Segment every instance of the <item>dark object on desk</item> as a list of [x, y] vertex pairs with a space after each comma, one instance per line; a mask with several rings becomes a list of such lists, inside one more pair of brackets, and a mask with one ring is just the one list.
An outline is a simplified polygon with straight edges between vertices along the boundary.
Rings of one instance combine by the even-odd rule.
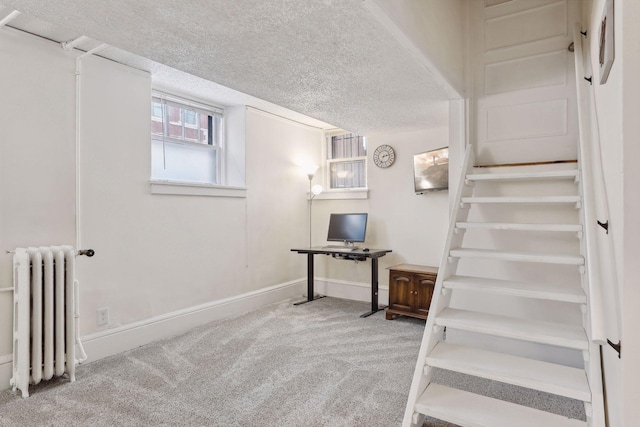
[[365, 252], [369, 252], [371, 250], [369, 248], [365, 248], [361, 251]]
[[341, 260], [354, 261], [366, 261], [366, 257], [364, 255], [360, 254], [347, 253], [341, 252], [342, 253], [337, 253], [331, 254], [332, 258]]
[[402, 264], [393, 267], [389, 267], [390, 272], [389, 277], [389, 307], [386, 311], [386, 319], [391, 320], [400, 315], [424, 319], [428, 318], [427, 317], [439, 268], [408, 264]]
[[290, 249], [291, 251], [303, 254], [307, 254], [307, 300], [296, 303], [293, 305], [299, 305], [324, 297], [322, 296], [314, 296], [314, 255], [319, 254], [330, 255], [334, 258], [364, 261], [369, 257], [371, 260], [371, 310], [359, 317], [367, 317], [376, 312], [384, 309], [387, 306], [379, 307], [378, 302], [378, 258], [379, 258], [393, 251], [388, 249], [370, 249], [368, 253], [363, 250], [358, 249], [348, 252], [328, 249], [324, 247], [313, 247], [309, 248]]

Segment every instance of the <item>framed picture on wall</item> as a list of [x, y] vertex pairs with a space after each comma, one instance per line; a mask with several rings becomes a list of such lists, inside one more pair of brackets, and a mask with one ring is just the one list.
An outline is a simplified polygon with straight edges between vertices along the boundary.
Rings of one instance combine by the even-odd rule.
[[614, 0], [606, 0], [601, 21], [599, 32], [599, 57], [600, 79], [600, 84], [606, 83], [615, 57], [614, 28]]
[[413, 161], [414, 171], [414, 190], [416, 194], [422, 194], [426, 192], [439, 191], [448, 189], [449, 161], [449, 151], [448, 147], [443, 147], [438, 149], [414, 155]]

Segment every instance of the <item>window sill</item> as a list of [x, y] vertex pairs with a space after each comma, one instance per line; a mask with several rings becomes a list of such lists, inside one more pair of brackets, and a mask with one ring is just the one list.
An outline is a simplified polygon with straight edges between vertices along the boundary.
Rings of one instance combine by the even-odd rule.
[[328, 190], [324, 191], [320, 194], [314, 197], [314, 200], [334, 200], [357, 199], [368, 199], [368, 188], [362, 189], [355, 189], [333, 190]]
[[178, 195], [206, 196], [211, 197], [223, 197], [246, 198], [247, 189], [242, 187], [235, 187], [210, 184], [174, 181], [170, 181], [150, 180], [151, 194]]

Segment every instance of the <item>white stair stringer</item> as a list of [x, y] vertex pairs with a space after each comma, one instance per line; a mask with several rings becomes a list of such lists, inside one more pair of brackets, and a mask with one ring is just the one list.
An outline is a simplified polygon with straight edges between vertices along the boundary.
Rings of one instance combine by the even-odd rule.
[[[458, 246], [462, 243], [463, 233], [455, 233], [455, 223], [467, 221], [469, 209], [460, 207], [460, 203], [455, 203], [452, 208], [447, 236], [436, 282], [423, 337], [408, 398], [403, 421], [403, 427], [417, 427], [422, 425], [426, 414], [418, 412], [415, 407], [417, 401], [430, 384], [431, 376], [431, 371], [425, 372], [423, 363], [427, 355], [443, 337], [443, 328], [435, 325], [435, 316], [450, 305], [451, 292], [443, 289], [443, 279], [454, 274], [455, 270], [455, 263], [448, 263], [448, 257], [449, 248]], [[473, 192], [473, 187], [464, 184], [464, 177], [472, 171], [475, 160], [475, 153], [473, 147], [470, 143], [466, 148], [461, 170], [461, 180], [456, 191], [455, 200], [459, 201], [463, 197], [469, 197]]]
[[[583, 234], [582, 182], [580, 169], [572, 170], [492, 174], [473, 173], [474, 149], [467, 147], [462, 172], [453, 205], [447, 237], [403, 422], [403, 427], [420, 427], [427, 415], [463, 426], [565, 426], [600, 427], [604, 426], [599, 346], [589, 339], [588, 282]], [[584, 402], [586, 422], [468, 392], [431, 383], [434, 369], [443, 369], [508, 385], [526, 388]], [[486, 312], [451, 307], [451, 295], [460, 292], [465, 296], [481, 294], [520, 301], [533, 301], [551, 314], [562, 304], [572, 310], [582, 309], [583, 324], [571, 324], [537, 320], [525, 311], [517, 318]], [[583, 355], [584, 367], [569, 366], [505, 353], [508, 349], [491, 347], [491, 351], [474, 347], [478, 342], [451, 344], [442, 333], [446, 330], [460, 331], [467, 334], [513, 340], [535, 346], [550, 346]], [[556, 222], [541, 214], [540, 223], [490, 222], [486, 216], [474, 213], [484, 205], [497, 203], [508, 209], [526, 209], [535, 205], [556, 205], [579, 209], [579, 223]], [[561, 233], [569, 243], [573, 232], [579, 243], [580, 253], [530, 252], [499, 249], [501, 240], [491, 241], [485, 231], [498, 230], [502, 233], [520, 233], [510, 241], [519, 247], [530, 248], [526, 240], [530, 234], [538, 242]], [[549, 186], [551, 196], [493, 196], [494, 183], [542, 181], [543, 191]], [[500, 279], [487, 277], [492, 271], [480, 272], [481, 278], [474, 275], [475, 264], [465, 264], [464, 275], [458, 273], [458, 265], [468, 258], [477, 258], [476, 263], [488, 260], [508, 265], [510, 274]], [[535, 263], [537, 270], [571, 271], [571, 280], [561, 286], [544, 281], [554, 278], [553, 273], [541, 275], [539, 283], [521, 273], [517, 264]], [[556, 180], [574, 180], [578, 195], [555, 196], [553, 187]], [[466, 232], [475, 233], [473, 241], [466, 242], [476, 247], [466, 247], [464, 239]], [[467, 223], [470, 211], [483, 220]], [[473, 195], [478, 186], [483, 186], [481, 198]], [[568, 252], [572, 243], [557, 252]], [[572, 316], [571, 322], [578, 321], [577, 316]]]

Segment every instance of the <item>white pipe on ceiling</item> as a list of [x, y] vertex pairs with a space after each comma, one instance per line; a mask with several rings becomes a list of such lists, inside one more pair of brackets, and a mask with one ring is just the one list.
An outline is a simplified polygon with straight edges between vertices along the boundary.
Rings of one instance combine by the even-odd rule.
[[20, 11], [15, 10], [11, 12], [6, 16], [0, 20], [0, 28], [4, 27], [7, 24], [13, 20], [22, 13]]
[[[75, 39], [68, 42], [62, 42], [60, 43], [63, 49], [69, 51], [73, 49], [86, 40], [91, 40], [86, 36], [82, 35]], [[95, 54], [104, 49], [110, 46], [104, 42], [96, 47], [88, 51], [81, 54], [77, 59], [81, 59], [81, 58]]]
[[85, 56], [89, 56], [97, 53], [99, 52], [110, 46], [109, 45], [104, 43], [80, 55], [79, 59], [84, 58]]
[[73, 40], [66, 42], [61, 42], [61, 45], [64, 49], [69, 51], [88, 38], [88, 37], [83, 35]]

